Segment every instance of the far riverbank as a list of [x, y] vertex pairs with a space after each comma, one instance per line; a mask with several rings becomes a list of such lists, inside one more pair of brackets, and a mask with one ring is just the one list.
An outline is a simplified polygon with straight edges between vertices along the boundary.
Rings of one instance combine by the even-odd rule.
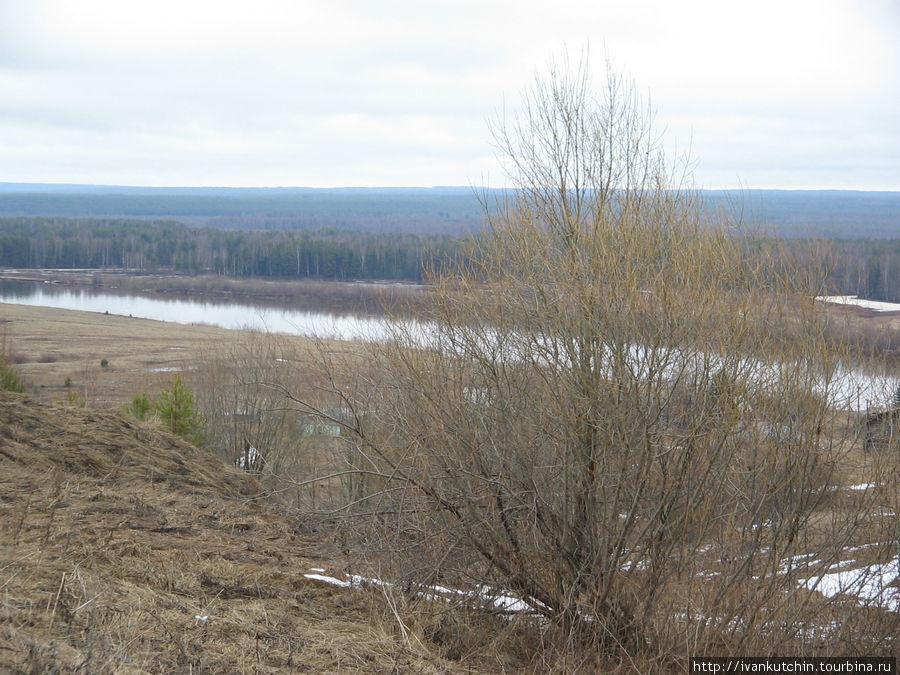
[[427, 295], [428, 287], [420, 284], [390, 282], [294, 281], [247, 279], [234, 279], [217, 275], [186, 275], [170, 273], [146, 273], [138, 271], [91, 270], [7, 269], [0, 271], [0, 280], [37, 282], [75, 288], [89, 288], [111, 294], [138, 295], [155, 298], [184, 299], [244, 303], [281, 309], [300, 308], [339, 314], [353, 314], [359, 316], [382, 316], [388, 313], [407, 313], [410, 306], [422, 301]]

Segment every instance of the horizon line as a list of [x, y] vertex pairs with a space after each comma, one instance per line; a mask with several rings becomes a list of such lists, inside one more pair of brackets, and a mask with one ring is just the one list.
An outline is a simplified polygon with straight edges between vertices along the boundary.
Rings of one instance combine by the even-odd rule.
[[[518, 189], [512, 186], [477, 186], [461, 184], [457, 185], [336, 185], [322, 186], [300, 185], [183, 185], [56, 182], [22, 181], [0, 181], [0, 186], [13, 187], [25, 187], [32, 186], [66, 188], [124, 188], [128, 189], [175, 190], [411, 190], [470, 189], [474, 191], [486, 189], [491, 190]], [[801, 192], [881, 192], [891, 193], [900, 192], [900, 188], [870, 187], [775, 187], [771, 186], [757, 187], [738, 186], [708, 187], [695, 186], [686, 188], [670, 188], [691, 191], [726, 191], [743, 192], [766, 191]]]

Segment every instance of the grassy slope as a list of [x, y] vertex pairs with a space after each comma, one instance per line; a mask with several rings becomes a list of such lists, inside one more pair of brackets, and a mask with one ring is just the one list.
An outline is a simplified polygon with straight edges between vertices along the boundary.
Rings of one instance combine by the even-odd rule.
[[80, 669], [86, 672], [160, 672], [389, 671], [396, 668], [424, 672], [445, 671], [445, 667], [426, 655], [412, 652], [395, 638], [367, 596], [310, 581], [302, 575], [312, 567], [335, 569], [337, 564], [321, 535], [304, 528], [252, 499], [260, 489], [254, 480], [174, 437], [113, 413], [46, 406], [24, 396], [0, 392], [0, 672], [33, 672]]

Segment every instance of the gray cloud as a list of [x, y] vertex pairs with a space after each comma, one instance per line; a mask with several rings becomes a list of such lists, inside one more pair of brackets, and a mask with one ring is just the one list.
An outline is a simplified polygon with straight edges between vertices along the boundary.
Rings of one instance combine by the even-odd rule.
[[112, 0], [0, 2], [0, 181], [112, 182], [133, 184], [332, 185], [414, 185], [479, 183], [484, 175], [496, 174], [486, 122], [502, 104], [514, 108], [522, 90], [551, 55], [592, 42], [592, 58], [600, 65], [605, 48], [651, 93], [661, 121], [682, 149], [690, 143], [698, 165], [694, 178], [703, 186], [900, 188], [900, 156], [896, 116], [900, 95], [897, 75], [899, 20], [894, 0], [764, 0], [745, 7], [708, 0], [674, 3], [645, 0], [561, 0], [551, 8], [536, 0], [436, 4], [396, 0], [388, 3], [344, 2], [116, 2]]

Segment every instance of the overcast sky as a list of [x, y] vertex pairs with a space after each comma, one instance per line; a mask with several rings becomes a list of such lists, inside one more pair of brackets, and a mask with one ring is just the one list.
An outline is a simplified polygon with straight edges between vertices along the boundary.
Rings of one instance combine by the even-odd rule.
[[504, 104], [513, 109], [536, 74], [565, 49], [577, 55], [588, 43], [596, 77], [601, 77], [605, 52], [648, 94], [672, 145], [691, 150], [698, 187], [900, 189], [900, 0], [427, 0], [151, 0], [0, 0], [0, 181], [183, 186], [408, 186], [500, 184], [487, 123]]

